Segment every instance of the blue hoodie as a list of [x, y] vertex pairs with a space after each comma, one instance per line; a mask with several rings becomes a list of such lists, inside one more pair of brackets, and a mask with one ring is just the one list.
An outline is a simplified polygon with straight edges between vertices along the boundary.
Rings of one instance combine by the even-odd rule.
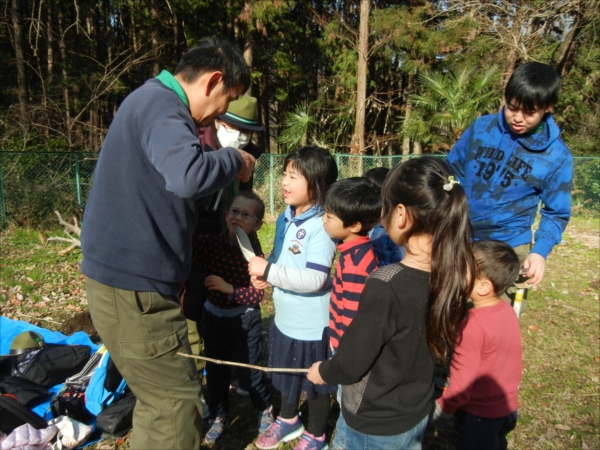
[[447, 160], [453, 172], [465, 190], [469, 201], [469, 213], [476, 240], [493, 239], [503, 241], [514, 247], [532, 242], [532, 228], [540, 200], [542, 204], [539, 228], [535, 234], [535, 243], [531, 251], [546, 258], [554, 246], [561, 241], [561, 236], [570, 218], [570, 199], [573, 176], [573, 166], [571, 153], [559, 136], [560, 131], [550, 114], [546, 114], [539, 128], [529, 135], [517, 135], [512, 133], [504, 118], [504, 108], [498, 114], [484, 116], [473, 122], [450, 151]]

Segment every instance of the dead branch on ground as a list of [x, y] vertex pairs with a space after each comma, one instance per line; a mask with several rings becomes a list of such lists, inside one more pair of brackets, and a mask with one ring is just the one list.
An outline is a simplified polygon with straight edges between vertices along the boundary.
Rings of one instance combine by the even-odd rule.
[[[56, 216], [57, 215], [59, 224], [64, 227], [64, 232], [67, 237], [60, 237], [56, 236], [48, 237], [46, 241], [57, 241], [70, 243], [71, 245], [67, 248], [58, 252], [60, 255], [64, 255], [68, 253], [76, 248], [81, 247], [81, 243], [79, 238], [81, 233], [81, 229], [75, 216], [72, 217], [73, 224], [64, 220], [58, 211], [55, 211]], [[73, 235], [77, 235], [76, 239]]]

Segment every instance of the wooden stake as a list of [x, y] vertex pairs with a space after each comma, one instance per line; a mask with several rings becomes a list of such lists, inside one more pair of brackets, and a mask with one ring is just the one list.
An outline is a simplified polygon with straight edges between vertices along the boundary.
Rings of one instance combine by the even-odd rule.
[[304, 373], [308, 373], [310, 369], [308, 368], [300, 368], [296, 369], [292, 368], [272, 368], [264, 367], [242, 363], [213, 359], [208, 357], [191, 355], [178, 352], [177, 354], [184, 357], [203, 360], [217, 364], [221, 364], [242, 367], [248, 368], [265, 372], [287, 372]]

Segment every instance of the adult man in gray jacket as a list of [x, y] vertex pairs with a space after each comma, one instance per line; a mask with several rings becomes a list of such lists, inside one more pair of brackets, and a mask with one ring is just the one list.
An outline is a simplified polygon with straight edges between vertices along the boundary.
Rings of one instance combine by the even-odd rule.
[[131, 449], [200, 449], [202, 406], [200, 399], [201, 387], [193, 360], [178, 356], [177, 352], [190, 353], [186, 323], [180, 312], [178, 296], [191, 267], [191, 239], [199, 211], [197, 199], [227, 186], [236, 177], [245, 182], [252, 173], [254, 158], [243, 150], [228, 148], [216, 152], [204, 150], [197, 137], [196, 128], [225, 113], [229, 103], [247, 90], [250, 82], [249, 70], [240, 51], [227, 41], [211, 38], [203, 41], [183, 55], [173, 75], [165, 71], [130, 94], [122, 103], [109, 129], [98, 160], [93, 184], [84, 215], [81, 235], [83, 258], [81, 269], [87, 277], [87, 295], [91, 316], [100, 336], [137, 399], [134, 415]]

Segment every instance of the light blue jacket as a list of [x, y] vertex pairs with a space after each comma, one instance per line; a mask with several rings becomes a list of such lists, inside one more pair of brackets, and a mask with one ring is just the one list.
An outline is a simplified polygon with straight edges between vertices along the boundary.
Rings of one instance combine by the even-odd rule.
[[273, 298], [275, 306], [275, 323], [282, 333], [294, 339], [312, 341], [321, 340], [324, 328], [328, 326], [330, 292], [332, 283], [331, 268], [336, 250], [334, 243], [324, 230], [322, 220], [323, 210], [317, 205], [294, 218], [294, 209], [289, 205], [277, 220], [274, 247], [266, 274], [267, 281], [273, 285]]

